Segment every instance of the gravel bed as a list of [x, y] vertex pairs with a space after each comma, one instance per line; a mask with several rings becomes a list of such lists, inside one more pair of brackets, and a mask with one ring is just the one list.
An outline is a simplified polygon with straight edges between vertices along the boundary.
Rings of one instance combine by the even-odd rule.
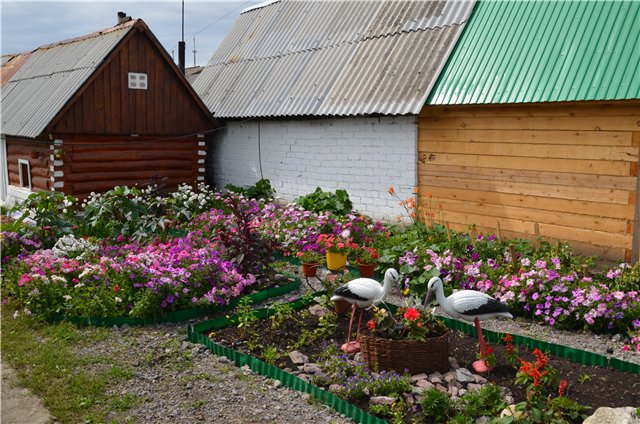
[[190, 343], [186, 337], [186, 324], [164, 324], [144, 327], [114, 327], [107, 338], [79, 352], [84, 355], [100, 355], [110, 360], [95, 367], [111, 367], [114, 363], [130, 377], [125, 382], [111, 385], [108, 391], [119, 396], [122, 404], [129, 406], [115, 409], [108, 418], [107, 422], [169, 423], [300, 423], [307, 422], [340, 424], [354, 422], [324, 405], [314, 401], [306, 394], [286, 388], [279, 382], [255, 374], [247, 368], [238, 368], [226, 358], [213, 355], [204, 346]]

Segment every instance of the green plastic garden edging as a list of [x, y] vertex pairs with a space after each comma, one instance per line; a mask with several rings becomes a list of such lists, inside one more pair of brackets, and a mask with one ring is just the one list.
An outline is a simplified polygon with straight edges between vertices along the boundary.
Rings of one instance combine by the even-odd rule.
[[[86, 325], [106, 327], [110, 327], [116, 325], [143, 325], [157, 323], [177, 323], [187, 321], [191, 319], [199, 318], [215, 312], [224, 311], [235, 307], [240, 302], [240, 297], [236, 297], [226, 305], [196, 308], [174, 311], [147, 319], [143, 319], [124, 317], [82, 317], [68, 316], [60, 314], [53, 315], [49, 320], [51, 322], [67, 321], [79, 325]], [[299, 288], [301, 284], [299, 279], [292, 277], [296, 280], [286, 285], [276, 287], [249, 295], [253, 303], [260, 303], [268, 299], [286, 294]]]
[[[367, 424], [382, 424], [387, 422], [366, 412], [343, 400], [331, 393], [307, 382], [294, 375], [250, 355], [244, 354], [216, 343], [206, 336], [204, 332], [236, 324], [237, 316], [228, 317], [221, 317], [188, 327], [188, 338], [191, 342], [205, 345], [213, 354], [226, 357], [231, 360], [239, 367], [246, 365], [253, 371], [263, 376], [281, 381], [286, 387], [310, 394], [313, 398], [334, 409], [339, 413], [351, 418], [357, 422]], [[254, 312], [258, 318], [265, 318], [273, 313], [273, 309], [259, 309]], [[293, 308], [299, 309], [310, 303], [304, 299], [299, 299], [291, 304]]]

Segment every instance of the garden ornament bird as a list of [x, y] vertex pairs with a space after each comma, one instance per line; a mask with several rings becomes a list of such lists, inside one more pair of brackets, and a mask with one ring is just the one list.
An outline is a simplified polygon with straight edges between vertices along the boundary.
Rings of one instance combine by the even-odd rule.
[[485, 359], [486, 346], [480, 326], [479, 321], [497, 317], [514, 318], [508, 311], [507, 305], [482, 292], [474, 290], [460, 290], [445, 298], [442, 280], [438, 277], [432, 277], [428, 283], [428, 291], [424, 301], [424, 306], [427, 306], [435, 294], [437, 301], [445, 312], [453, 318], [460, 319], [470, 322], [474, 322], [478, 336], [481, 358], [473, 363], [473, 367], [476, 372], [481, 373], [490, 371]]
[[[371, 278], [357, 278], [337, 288], [331, 298], [332, 302], [345, 301], [352, 305], [352, 313], [350, 321], [347, 342], [341, 348], [344, 352], [351, 353], [358, 352], [360, 348], [358, 337], [364, 309], [383, 303], [392, 285], [398, 287], [399, 275], [395, 269], [389, 268], [385, 273], [383, 285]], [[352, 327], [356, 310], [359, 306], [361, 309], [357, 330], [356, 341], [351, 341]]]

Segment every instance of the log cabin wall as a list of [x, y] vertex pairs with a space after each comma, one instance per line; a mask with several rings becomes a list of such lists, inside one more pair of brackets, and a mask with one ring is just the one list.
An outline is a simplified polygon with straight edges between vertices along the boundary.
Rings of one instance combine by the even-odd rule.
[[640, 240], [638, 163], [640, 155], [640, 101], [620, 103], [599, 102], [513, 105], [426, 106], [420, 114], [418, 152], [419, 205], [428, 209], [431, 204], [437, 220], [459, 231], [467, 231], [472, 223], [479, 232], [498, 234], [504, 238], [522, 238], [535, 239], [537, 233], [547, 241], [561, 240], [570, 242], [576, 252], [616, 260], [637, 261]]
[[50, 160], [52, 152], [48, 143], [43, 141], [35, 142], [32, 140], [23, 140], [15, 138], [7, 137], [6, 143], [9, 185], [20, 187], [19, 160], [26, 160], [29, 164], [31, 176], [31, 191], [49, 191], [54, 183], [52, 179], [53, 173], [51, 169], [52, 162]]
[[180, 183], [193, 183], [204, 180], [204, 157], [205, 153], [204, 138], [193, 137], [177, 139], [159, 139], [155, 137], [104, 137], [73, 135], [64, 140], [63, 149], [63, 163], [60, 169], [64, 175], [64, 192], [82, 198], [92, 192], [105, 192], [116, 186], [143, 187], [156, 182], [167, 191], [175, 190]]

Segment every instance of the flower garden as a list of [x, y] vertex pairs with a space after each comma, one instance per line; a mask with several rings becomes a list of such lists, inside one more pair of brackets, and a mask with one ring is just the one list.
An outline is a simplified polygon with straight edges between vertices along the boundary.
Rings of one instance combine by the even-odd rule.
[[[245, 295], [269, 289], [289, 263], [307, 259], [321, 262], [327, 252], [347, 253], [351, 265], [375, 260], [377, 281], [388, 267], [400, 270], [403, 295], [408, 299], [424, 299], [430, 277], [441, 277], [447, 294], [459, 289], [480, 290], [507, 304], [513, 315], [564, 330], [619, 334], [627, 341], [623, 349], [640, 354], [640, 263], [604, 265], [596, 258], [576, 256], [568, 245], [543, 241], [501, 240], [490, 234], [477, 234], [472, 227], [466, 234], [451, 231], [434, 221], [434, 215], [419, 209], [412, 200], [399, 199], [392, 188], [388, 192], [405, 207], [407, 224], [380, 223], [353, 211], [346, 193], [329, 194], [318, 190], [292, 204], [282, 204], [272, 199], [273, 193], [267, 181], [252, 187], [215, 192], [204, 186], [183, 186], [168, 195], [153, 187], [145, 189], [118, 187], [104, 194], [96, 194], [83, 201], [55, 192], [34, 194], [16, 210], [23, 214], [15, 222], [2, 222], [2, 303], [15, 309], [14, 318], [26, 315], [50, 320], [65, 317], [125, 317], [149, 322], [161, 321], [173, 312], [198, 308], [210, 311], [233, 303], [241, 320], [240, 333], [269, 361], [276, 363], [285, 351], [261, 342]], [[368, 406], [369, 413], [397, 423], [418, 419], [427, 422], [470, 422], [470, 403], [484, 401], [472, 397], [455, 401], [440, 393], [428, 392], [413, 406], [407, 404], [401, 394], [407, 390], [407, 376], [372, 372], [335, 352], [330, 358], [325, 354], [327, 385], [340, 384], [339, 375], [362, 382], [355, 392], [342, 393], [344, 399], [358, 403], [368, 392], [398, 397], [397, 403]], [[519, 405], [524, 422], [545, 422], [552, 417], [563, 422], [580, 422], [583, 410], [566, 398], [566, 383], [553, 370], [545, 353], [537, 351], [535, 356], [515, 355], [509, 338], [503, 338], [497, 361], [509, 362], [518, 383], [531, 394]], [[401, 311], [409, 335], [424, 339], [435, 319], [412, 307]], [[304, 344], [319, 345], [335, 336], [342, 318], [332, 314], [307, 332]], [[271, 322], [300, 319], [281, 303]], [[329, 293], [338, 285], [358, 276], [357, 272], [342, 274], [323, 288]], [[367, 315], [368, 327], [393, 324], [379, 312]], [[506, 405], [489, 387], [475, 396], [492, 398], [496, 411]], [[331, 310], [327, 295], [319, 303]], [[426, 216], [426, 223], [414, 220], [417, 215]], [[314, 383], [323, 387], [320, 377]]]

